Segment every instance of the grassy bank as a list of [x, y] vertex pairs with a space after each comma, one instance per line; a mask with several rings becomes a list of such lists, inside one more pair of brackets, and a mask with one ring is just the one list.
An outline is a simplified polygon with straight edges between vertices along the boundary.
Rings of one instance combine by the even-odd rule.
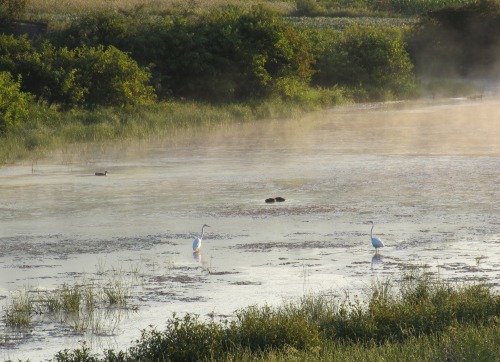
[[339, 342], [328, 342], [322, 345], [317, 353], [306, 352], [293, 349], [282, 351], [271, 351], [258, 356], [248, 352], [228, 357], [226, 361], [272, 361], [276, 362], [311, 361], [376, 362], [380, 361], [397, 362], [465, 361], [484, 362], [498, 361], [500, 341], [500, 326], [498, 325], [479, 327], [473, 326], [453, 328], [443, 333], [418, 337], [413, 337], [404, 342], [387, 342], [381, 345], [373, 343], [365, 345], [359, 344], [347, 344]]
[[422, 275], [406, 275], [400, 284], [393, 288], [389, 282], [374, 284], [363, 301], [350, 297], [340, 300], [325, 296], [308, 296], [296, 301], [286, 303], [279, 307], [261, 306], [251, 306], [238, 311], [229, 319], [218, 321], [213, 317], [204, 322], [196, 315], [175, 316], [168, 321], [164, 332], [153, 329], [143, 331], [141, 337], [134, 346], [125, 351], [106, 351], [104, 356], [93, 355], [85, 345], [81, 349], [62, 351], [55, 356], [56, 361], [272, 361], [315, 361], [319, 360], [366, 361], [497, 361], [500, 351], [500, 296], [484, 285], [454, 285]]
[[202, 126], [207, 127], [221, 126], [234, 122], [245, 122], [266, 119], [294, 117], [305, 112], [331, 105], [344, 104], [350, 100], [341, 89], [324, 91], [311, 89], [302, 93], [303, 99], [286, 102], [279, 100], [269, 100], [252, 103], [238, 104], [211, 105], [206, 103], [177, 101], [161, 102], [148, 106], [129, 108], [100, 108], [93, 110], [76, 110], [60, 112], [50, 108], [34, 106], [30, 111], [29, 123], [13, 129], [0, 143], [0, 165], [13, 163], [22, 160], [36, 160], [48, 156], [53, 152], [75, 144], [90, 143], [102, 143], [135, 139], [143, 140], [163, 138], [176, 135], [179, 131]]

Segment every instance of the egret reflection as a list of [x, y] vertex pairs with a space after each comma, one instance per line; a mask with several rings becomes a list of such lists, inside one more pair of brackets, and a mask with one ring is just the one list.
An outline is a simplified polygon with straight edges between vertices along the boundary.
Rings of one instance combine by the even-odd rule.
[[196, 251], [194, 252], [193, 253], [193, 259], [198, 265], [202, 266], [202, 255], [200, 251]]
[[371, 269], [373, 269], [374, 265], [381, 264], [383, 263], [384, 258], [385, 257], [377, 252], [373, 255], [371, 262]]

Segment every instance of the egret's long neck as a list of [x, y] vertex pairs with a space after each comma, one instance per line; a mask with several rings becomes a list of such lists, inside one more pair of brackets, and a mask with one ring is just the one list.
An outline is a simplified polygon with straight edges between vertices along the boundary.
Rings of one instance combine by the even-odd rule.
[[204, 230], [205, 226], [203, 226], [202, 229], [200, 239], [202, 239], [204, 234]]
[[371, 232], [370, 233], [371, 239], [373, 236], [372, 235], [373, 227], [374, 229], [374, 224], [372, 222]]

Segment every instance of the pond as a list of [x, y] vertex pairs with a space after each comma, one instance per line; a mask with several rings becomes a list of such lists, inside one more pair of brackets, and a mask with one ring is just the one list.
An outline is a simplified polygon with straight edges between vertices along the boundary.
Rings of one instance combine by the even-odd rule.
[[[210, 314], [223, 317], [249, 305], [277, 304], [308, 294], [328, 294], [335, 298], [360, 294], [373, 282], [400, 278], [405, 271], [418, 268], [452, 281], [486, 282], [500, 288], [500, 98], [485, 96], [482, 100], [456, 99], [437, 101], [400, 102], [347, 107], [313, 113], [297, 119], [241, 123], [212, 128], [187, 130], [165, 140], [105, 146], [95, 145], [62, 152], [50, 159], [1, 167], [0, 171], [0, 299], [2, 318], [0, 329], [0, 358], [9, 359], [49, 360], [59, 350], [78, 347], [83, 340], [97, 352], [107, 348], [124, 349], [140, 336], [140, 331], [151, 325], [161, 330], [174, 313], [196, 312], [203, 320]], [[126, 307], [117, 312], [103, 308], [93, 334], [74, 321], [48, 319], [43, 315], [34, 316], [30, 328], [18, 331], [5, 325], [8, 306], [23, 291], [40, 294], [67, 286], [86, 285], [116, 286], [126, 294]], [[373, 233], [386, 244], [377, 256], [370, 242], [370, 219], [375, 223]], [[193, 254], [191, 245], [205, 223], [211, 226], [206, 228], [200, 253]], [[265, 198], [284, 197], [284, 202], [265, 203]], [[107, 176], [93, 175], [108, 170]]]

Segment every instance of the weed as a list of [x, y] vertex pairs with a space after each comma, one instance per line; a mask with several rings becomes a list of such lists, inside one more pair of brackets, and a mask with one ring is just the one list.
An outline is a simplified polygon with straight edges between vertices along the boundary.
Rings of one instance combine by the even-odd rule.
[[19, 328], [28, 327], [31, 323], [31, 319], [34, 309], [34, 301], [32, 296], [30, 292], [26, 289], [17, 293], [12, 298], [11, 302], [6, 308], [6, 325]]

